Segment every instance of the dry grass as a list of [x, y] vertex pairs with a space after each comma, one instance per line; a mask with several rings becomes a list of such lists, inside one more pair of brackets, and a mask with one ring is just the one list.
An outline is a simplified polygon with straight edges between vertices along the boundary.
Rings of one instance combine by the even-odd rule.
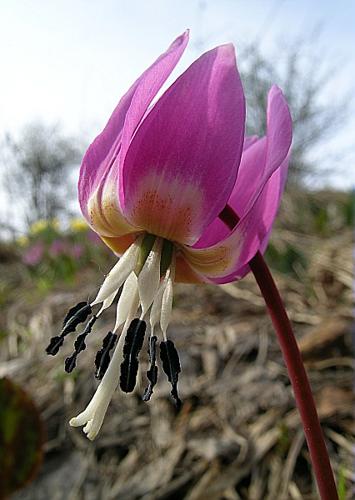
[[[85, 274], [72, 290], [57, 289], [41, 300], [22, 291], [8, 308], [3, 322], [9, 334], [2, 344], [0, 375], [7, 375], [23, 385], [33, 396], [41, 412], [47, 428], [44, 463], [37, 481], [13, 498], [32, 499], [146, 499], [184, 499], [188, 500], [243, 499], [259, 500], [316, 499], [317, 495], [303, 434], [287, 375], [271, 324], [252, 276], [239, 283], [220, 287], [177, 286], [173, 318], [170, 333], [179, 351], [182, 368], [179, 386], [184, 405], [178, 414], [169, 398], [170, 388], [162, 372], [152, 400], [148, 404], [141, 401], [144, 383], [129, 397], [117, 391], [99, 436], [93, 444], [85, 439], [80, 430], [68, 428], [68, 418], [82, 410], [94, 392], [96, 383], [93, 374], [93, 357], [114, 319], [111, 312], [105, 316], [89, 340], [89, 348], [81, 355], [75, 375], [63, 375], [63, 359], [72, 350], [69, 339], [62, 355], [53, 359], [43, 353], [50, 336], [54, 335], [67, 308], [76, 301], [87, 297], [101, 277], [92, 271]], [[289, 244], [302, 250], [308, 263], [307, 270], [296, 265], [290, 275], [274, 273], [294, 325], [311, 381], [337, 480], [345, 486], [345, 500], [354, 496], [353, 453], [354, 433], [352, 384], [353, 374], [351, 340], [352, 306], [351, 232], [343, 231], [332, 238], [325, 239], [277, 230], [272, 238], [275, 246]]]

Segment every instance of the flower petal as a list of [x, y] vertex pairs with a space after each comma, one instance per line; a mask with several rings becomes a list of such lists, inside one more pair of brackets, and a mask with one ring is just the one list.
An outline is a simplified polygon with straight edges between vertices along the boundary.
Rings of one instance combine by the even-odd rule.
[[274, 84], [268, 93], [267, 112], [267, 132], [266, 137], [256, 142], [249, 148], [245, 151], [245, 155], [238, 174], [238, 177], [229, 201], [240, 217], [243, 217], [253, 205], [258, 197], [264, 186], [273, 173], [279, 168], [286, 158], [290, 150], [292, 139], [292, 121], [288, 105], [282, 91]]
[[116, 254], [118, 255], [118, 256], [123, 254], [134, 242], [136, 238], [136, 236], [131, 233], [120, 237], [102, 237], [102, 239], [107, 246]]
[[[241, 218], [250, 210], [269, 179], [285, 160], [289, 152], [292, 139], [292, 122], [287, 103], [279, 87], [273, 86], [270, 90], [268, 95], [267, 116], [267, 136], [257, 140], [255, 136], [247, 141], [250, 145], [244, 148], [236, 182], [230, 197], [228, 203]], [[196, 244], [195, 248], [202, 248], [214, 245], [228, 236], [231, 232], [217, 217], [210, 225]]]
[[245, 136], [244, 141], [243, 148], [243, 152], [256, 142], [258, 140], [258, 136], [254, 135], [252, 136]]
[[188, 32], [186, 32], [176, 39], [166, 52], [161, 55], [138, 79], [120, 101], [104, 129], [91, 145], [85, 155], [81, 166], [79, 182], [79, 199], [82, 212], [94, 229], [100, 234], [110, 237], [118, 236], [134, 230], [122, 215], [118, 198], [118, 189], [119, 157], [121, 146], [121, 139], [124, 141], [131, 136], [152, 100], [179, 60], [188, 42]]
[[[238, 177], [230, 197], [228, 203], [235, 211], [240, 218], [244, 213], [243, 208], [247, 206], [254, 194], [254, 190], [258, 190], [258, 184], [252, 176], [255, 171], [262, 170], [259, 166], [265, 164], [266, 152], [266, 138], [264, 137], [256, 142], [247, 149], [243, 151], [242, 157], [238, 173]], [[194, 246], [194, 248], [204, 248], [214, 245], [228, 236], [232, 231], [221, 221], [219, 217], [215, 217], [217, 218], [208, 226], [199, 240]], [[242, 177], [242, 182], [239, 181]]]
[[[248, 263], [258, 250], [263, 254], [267, 248], [274, 220], [277, 214], [286, 182], [289, 159], [289, 155], [284, 161], [281, 166], [271, 177], [267, 183], [261, 195], [254, 205], [251, 211], [247, 214], [246, 219], [253, 220], [260, 218], [262, 222], [257, 232], [254, 229], [254, 237], [251, 229], [248, 230], [250, 234], [245, 240], [244, 247], [249, 250], [248, 254], [241, 253], [238, 269], [234, 273], [221, 279], [213, 279], [214, 283], [219, 284], [226, 283], [237, 280], [242, 279], [250, 270]], [[243, 225], [248, 224], [244, 220]], [[246, 263], [241, 265], [243, 261]]]
[[194, 271], [185, 258], [181, 255], [176, 255], [176, 267], [175, 282], [194, 284], [199, 283], [204, 283], [204, 278]]
[[203, 277], [205, 281], [221, 284], [241, 279], [249, 270], [248, 263], [258, 251], [264, 252], [266, 248], [271, 231], [272, 225], [277, 213], [286, 181], [289, 159], [289, 155], [266, 184], [250, 211], [242, 218], [230, 235], [218, 243], [208, 248], [184, 248], [183, 253], [184, 257], [195, 272]]
[[196, 241], [204, 229], [224, 207], [234, 185], [242, 149], [244, 136], [245, 109], [244, 96], [236, 65], [233, 45], [224, 45], [207, 52], [191, 65], [158, 101], [140, 125], [130, 145], [122, 167], [122, 178], [120, 198], [124, 213], [132, 224], [160, 236], [183, 243], [191, 244]]

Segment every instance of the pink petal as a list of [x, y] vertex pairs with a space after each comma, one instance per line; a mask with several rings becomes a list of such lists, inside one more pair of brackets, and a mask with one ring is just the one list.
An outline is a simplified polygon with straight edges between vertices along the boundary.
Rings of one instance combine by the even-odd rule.
[[248, 263], [258, 250], [264, 252], [269, 238], [273, 222], [277, 212], [286, 181], [289, 158], [289, 151], [292, 139], [291, 120], [286, 102], [279, 90], [273, 87], [269, 93], [268, 112], [268, 124], [267, 137], [256, 142], [244, 152], [236, 184], [228, 203], [241, 218], [232, 232], [219, 220], [215, 220], [205, 232], [193, 249], [184, 248], [183, 252], [185, 257], [195, 272], [202, 274], [206, 280], [218, 283], [223, 283], [239, 279], [249, 271]]
[[258, 136], [254, 135], [252, 136], [245, 136], [244, 141], [243, 148], [243, 152], [256, 142], [258, 140]]
[[224, 45], [207, 52], [191, 65], [183, 75], [168, 89], [141, 123], [129, 147], [122, 169], [120, 200], [125, 214], [132, 224], [169, 239], [190, 244], [196, 241], [204, 229], [224, 207], [234, 185], [243, 145], [245, 112], [244, 96], [236, 65], [233, 45]]
[[272, 227], [280, 205], [281, 199], [286, 183], [289, 160], [289, 155], [284, 161], [281, 166], [271, 177], [265, 186], [261, 195], [254, 205], [252, 209], [248, 214], [242, 225], [244, 226], [248, 224], [247, 220], [255, 222], [259, 217], [262, 221], [258, 229], [253, 229], [249, 226], [248, 232], [251, 234], [244, 241], [245, 252], [240, 254], [240, 265], [244, 260], [245, 264], [239, 266], [235, 272], [228, 276], [218, 279], [214, 279], [213, 282], [220, 284], [243, 278], [250, 270], [248, 263], [258, 250], [263, 254], [267, 247], [271, 233]]
[[[255, 136], [246, 140], [236, 182], [228, 202], [241, 219], [249, 211], [255, 202], [264, 186], [275, 170], [279, 168], [288, 154], [292, 139], [292, 122], [287, 103], [279, 87], [273, 86], [268, 94], [267, 117], [267, 136], [258, 140]], [[202, 248], [213, 245], [227, 237], [230, 231], [217, 217], [206, 230], [195, 246], [197, 248]]]
[[[188, 32], [186, 32], [173, 42], [166, 52], [161, 55], [137, 80], [122, 98], [117, 106], [103, 131], [90, 146], [85, 155], [81, 166], [79, 182], [79, 199], [82, 211], [84, 215], [98, 232], [104, 229], [104, 234], [111, 236], [117, 223], [117, 236], [130, 226], [121, 214], [118, 198], [117, 183], [119, 167], [118, 157], [121, 147], [121, 139], [131, 135], [146, 111], [150, 103], [174, 68], [181, 56], [188, 42]], [[110, 207], [110, 214], [106, 214], [105, 205]], [[91, 197], [95, 197], [91, 203], [91, 211], [88, 206]], [[104, 183], [109, 185], [104, 187]], [[90, 213], [94, 209], [94, 214]]]
[[241, 279], [249, 270], [248, 263], [257, 251], [264, 252], [266, 248], [271, 231], [272, 225], [278, 210], [287, 177], [288, 156], [279, 168], [268, 181], [252, 208], [231, 233], [228, 237], [211, 247], [198, 249], [184, 247], [182, 253], [194, 272], [203, 277], [205, 281], [221, 284]]

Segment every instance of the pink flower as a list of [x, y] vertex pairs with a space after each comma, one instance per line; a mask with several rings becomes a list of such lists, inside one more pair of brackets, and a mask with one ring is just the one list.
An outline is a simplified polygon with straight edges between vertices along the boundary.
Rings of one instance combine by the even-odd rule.
[[99, 242], [102, 246], [101, 238], [98, 235], [98, 234], [93, 231], [89, 230], [91, 231], [88, 231], [88, 235], [87, 236], [91, 243], [98, 244]]
[[70, 253], [72, 257], [77, 259], [81, 257], [83, 255], [84, 251], [84, 249], [82, 245], [78, 244], [75, 244], [71, 247], [70, 252]]
[[[188, 33], [184, 33], [142, 75], [120, 101], [104, 130], [95, 140], [88, 150], [82, 163], [79, 184], [79, 197], [82, 210], [90, 225], [117, 254], [122, 254], [141, 233], [149, 233], [174, 242], [177, 250], [176, 269], [176, 281], [201, 282], [229, 282], [245, 275], [247, 263], [259, 249], [265, 249], [273, 220], [276, 214], [285, 181], [292, 135], [290, 114], [282, 92], [274, 85], [269, 92], [267, 110], [267, 136], [263, 138], [244, 138], [245, 118], [244, 96], [236, 65], [233, 45], [228, 44], [218, 47], [204, 54], [187, 69], [151, 108], [151, 102], [181, 57], [188, 40]], [[228, 231], [218, 217], [227, 203], [235, 208], [241, 220], [232, 232]]]
[[[178, 403], [177, 380], [180, 367], [175, 349], [166, 336], [171, 313], [174, 282], [206, 283], [226, 283], [240, 278], [248, 272], [248, 262], [259, 251], [265, 250], [285, 183], [292, 136], [290, 112], [281, 91], [274, 85], [269, 92], [267, 106], [267, 132], [264, 138], [245, 138], [245, 99], [236, 64], [234, 47], [230, 44], [220, 46], [203, 54], [176, 80], [153, 105], [152, 102], [179, 60], [188, 42], [188, 31], [175, 40], [169, 48], [140, 76], [118, 104], [105, 128], [88, 149], [82, 162], [79, 183], [79, 198], [82, 211], [90, 226], [114, 252], [122, 257], [105, 279], [91, 307], [103, 303], [98, 315], [112, 303], [120, 287], [125, 284], [118, 303], [116, 324], [112, 332], [122, 332], [112, 360], [95, 396], [85, 411], [71, 421], [72, 425], [86, 425], [84, 430], [90, 438], [96, 437], [109, 401], [118, 383], [117, 370], [121, 366], [120, 386], [123, 391], [130, 392], [134, 389], [136, 373], [132, 359], [126, 365], [126, 356], [145, 332], [145, 318], [149, 315], [151, 340], [158, 323], [162, 332], [161, 353], [164, 368], [172, 385], [172, 394]], [[239, 223], [230, 231], [219, 216], [228, 204], [239, 215]], [[145, 399], [149, 399], [154, 384], [148, 376], [150, 382]], [[140, 318], [131, 322], [140, 307]], [[122, 342], [127, 331], [125, 350]]]
[[68, 250], [66, 242], [59, 239], [55, 239], [49, 248], [49, 255], [54, 258], [55, 258], [61, 255], [69, 253], [68, 252]]
[[44, 252], [44, 245], [41, 243], [35, 243], [28, 248], [23, 257], [23, 263], [30, 266], [35, 266], [39, 264], [42, 259]]

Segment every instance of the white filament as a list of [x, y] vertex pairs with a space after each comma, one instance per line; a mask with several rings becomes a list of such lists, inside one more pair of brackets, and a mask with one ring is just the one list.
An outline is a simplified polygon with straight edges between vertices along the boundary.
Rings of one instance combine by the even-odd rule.
[[96, 315], [98, 318], [102, 313], [103, 311], [111, 306], [118, 291], [118, 289], [116, 289], [109, 297], [104, 300], [102, 306], [99, 311]]
[[142, 313], [141, 317], [143, 318], [146, 313], [153, 302], [158, 290], [160, 282], [160, 268], [161, 250], [162, 242], [160, 238], [157, 238], [152, 249], [149, 254], [138, 277], [138, 286], [141, 305], [142, 309]]
[[170, 268], [166, 274], [164, 278], [161, 282], [157, 293], [154, 299], [150, 313], [150, 317], [151, 335], [153, 335], [154, 327], [159, 323], [161, 315], [163, 295], [166, 287], [168, 279], [170, 275]]
[[164, 339], [166, 340], [166, 333], [171, 317], [173, 301], [173, 283], [171, 277], [169, 277], [162, 297], [160, 324], [162, 331]]
[[91, 306], [102, 302], [120, 288], [130, 274], [134, 269], [136, 265], [141, 239], [132, 244], [122, 256], [117, 263], [111, 270], [101, 286], [96, 298], [91, 304]]
[[[138, 296], [138, 281], [135, 273], [131, 272], [125, 283], [120, 297], [117, 304], [116, 318], [116, 322], [113, 331], [114, 334], [118, 329], [125, 321], [129, 314], [132, 308], [134, 301]], [[139, 305], [137, 304], [135, 313]]]
[[175, 252], [172, 257], [171, 265], [169, 269], [169, 273], [167, 273], [166, 278], [167, 281], [162, 298], [161, 308], [160, 323], [164, 339], [166, 341], [166, 335], [167, 329], [171, 319], [172, 310], [173, 302], [173, 285], [175, 277]]

